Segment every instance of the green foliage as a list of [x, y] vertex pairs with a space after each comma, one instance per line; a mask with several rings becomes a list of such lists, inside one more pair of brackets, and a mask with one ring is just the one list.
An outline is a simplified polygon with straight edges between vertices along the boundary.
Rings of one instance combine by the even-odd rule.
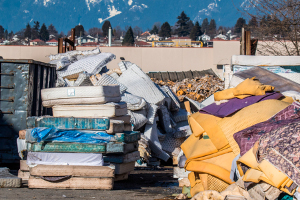
[[256, 18], [257, 17], [252, 16], [252, 17], [249, 22], [248, 25], [250, 28], [257, 28], [258, 26], [258, 22]]
[[159, 36], [162, 37], [166, 38], [167, 37], [171, 37], [171, 27], [169, 23], [167, 22], [165, 22], [161, 27], [161, 29], [159, 33]]
[[84, 36], [84, 31], [85, 33], [84, 28], [82, 25], [78, 25], [76, 26], [75, 27], [75, 36], [80, 37], [80, 36]]
[[134, 40], [133, 31], [131, 27], [132, 26], [130, 26], [127, 31], [123, 40], [122, 45], [123, 46], [133, 46], [134, 44]]
[[110, 21], [107, 20], [103, 23], [102, 28], [103, 36], [106, 37], [108, 36], [109, 27], [112, 27]]
[[7, 39], [8, 39], [8, 31], [6, 29], [4, 33], [4, 38]]
[[50, 24], [48, 27], [49, 36], [50, 35], [54, 35], [55, 37], [56, 39], [58, 35], [58, 32], [54, 26], [52, 25], [54, 24]]
[[25, 39], [27, 37], [29, 39], [31, 39], [31, 27], [29, 23], [26, 25], [25, 31], [24, 34]]
[[196, 41], [197, 38], [202, 35], [201, 27], [200, 26], [198, 20], [195, 24], [195, 25], [191, 31], [190, 36], [190, 37], [192, 41]]
[[41, 40], [45, 41], [49, 40], [49, 33], [45, 24], [44, 22], [43, 24], [40, 31]]
[[234, 27], [234, 31], [236, 34], [240, 34], [242, 30], [242, 28], [246, 26], [246, 20], [243, 18], [239, 18], [236, 23]]
[[157, 26], [155, 25], [154, 24], [152, 31], [151, 29], [150, 34], [158, 34], [159, 31]]
[[176, 31], [179, 36], [185, 36], [189, 35], [190, 31], [189, 33], [189, 28], [188, 24], [187, 24], [190, 19], [184, 12], [183, 10], [182, 13], [176, 18], [178, 19], [177, 23], [177, 27]]
[[211, 20], [208, 27], [208, 33], [211, 34], [215, 34], [216, 32], [216, 23], [214, 19], [211, 19]]
[[202, 23], [201, 31], [204, 33], [207, 33], [209, 28], [209, 23], [207, 18], [205, 18]]
[[31, 31], [31, 38], [34, 39], [39, 39], [40, 37], [40, 23], [38, 21], [34, 21], [34, 25]]

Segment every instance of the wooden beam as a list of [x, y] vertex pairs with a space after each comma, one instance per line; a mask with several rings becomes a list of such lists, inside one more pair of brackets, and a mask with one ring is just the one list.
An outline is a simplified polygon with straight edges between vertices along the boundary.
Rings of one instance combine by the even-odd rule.
[[63, 53], [63, 40], [64, 42], [63, 38], [59, 38], [58, 41], [58, 53]]
[[240, 53], [241, 55], [245, 55], [245, 31], [243, 27], [242, 29], [241, 44], [241, 49]]
[[251, 35], [250, 31], [245, 31], [245, 52], [246, 50], [245, 55], [251, 55]]

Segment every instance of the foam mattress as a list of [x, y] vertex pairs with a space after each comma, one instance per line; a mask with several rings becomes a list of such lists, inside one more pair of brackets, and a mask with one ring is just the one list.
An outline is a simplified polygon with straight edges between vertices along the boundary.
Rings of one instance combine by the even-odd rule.
[[56, 117], [76, 117], [87, 118], [108, 117], [112, 117], [126, 115], [127, 113], [127, 105], [124, 101], [119, 103], [109, 103], [98, 105], [66, 105], [54, 106], [53, 109], [53, 116]]
[[38, 165], [67, 165], [86, 166], [103, 166], [104, 163], [102, 154], [100, 153], [57, 153], [37, 152], [28, 152], [27, 159], [27, 164], [31, 166]]
[[36, 166], [31, 168], [30, 170], [30, 174], [34, 176], [63, 176], [84, 177], [94, 177], [113, 178], [114, 176], [114, 169], [113, 167], [105, 166], [84, 166], [64, 165], [38, 165]]
[[48, 188], [59, 189], [97, 189], [109, 190], [113, 189], [113, 185], [114, 181], [113, 178], [96, 178], [76, 177], [72, 177], [68, 179], [57, 182], [51, 182], [35, 176], [30, 176], [29, 180], [28, 181], [28, 188], [45, 188], [50, 189]]

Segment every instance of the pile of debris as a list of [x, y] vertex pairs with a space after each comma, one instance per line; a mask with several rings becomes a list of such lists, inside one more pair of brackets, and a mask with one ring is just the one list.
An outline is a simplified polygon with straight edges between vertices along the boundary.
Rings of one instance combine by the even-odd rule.
[[187, 78], [181, 81], [174, 82], [172, 81], [167, 81], [167, 82], [153, 78], [152, 79], [156, 84], [162, 86], [167, 85], [165, 86], [171, 87], [170, 88], [174, 94], [176, 94], [180, 101], [183, 101], [184, 97], [187, 97], [195, 101], [200, 102], [207, 98], [216, 92], [224, 89], [224, 83], [218, 77], [211, 75], [206, 74], [206, 75], [202, 77], [198, 77], [191, 79]]
[[[129, 174], [136, 166], [159, 165], [161, 160], [166, 161], [170, 158], [177, 158], [180, 152], [180, 146], [191, 133], [187, 120], [188, 114], [185, 109], [181, 109], [181, 103], [170, 87], [166, 85], [157, 85], [136, 65], [127, 61], [119, 62], [119, 68], [108, 70], [105, 65], [116, 57], [110, 53], [100, 53], [99, 48], [91, 51], [74, 51], [50, 56], [51, 62], [57, 65], [57, 79], [56, 88], [44, 89], [41, 92], [44, 107], [51, 108], [54, 116], [27, 117], [27, 129], [19, 133], [18, 146], [21, 158], [28, 161], [22, 161], [19, 176], [29, 180], [29, 188], [63, 188], [67, 187], [79, 189], [111, 189], [114, 181], [127, 179]], [[172, 86], [180, 89], [176, 92], [193, 90], [200, 95], [201, 91], [207, 96], [217, 89], [216, 77], [206, 76], [189, 82], [187, 90], [181, 83], [177, 83]], [[98, 181], [98, 186], [86, 186], [80, 176], [86, 173], [85, 169], [92, 169], [100, 173], [90, 174], [92, 181]], [[191, 104], [198, 106], [197, 102], [190, 99]], [[62, 162], [54, 161], [54, 157], [59, 158]], [[59, 180], [59, 184], [50, 181]], [[211, 85], [210, 81], [214, 82], [215, 86]], [[193, 87], [193, 82], [198, 85]]]
[[[183, 193], [194, 199], [245, 199], [249, 200], [256, 199], [299, 199], [298, 187], [300, 183], [297, 175], [299, 171], [299, 158], [298, 151], [300, 143], [292, 139], [300, 137], [298, 129], [300, 125], [300, 117], [299, 90], [290, 91], [300, 86], [295, 83], [270, 72], [268, 77], [259, 75], [267, 73], [262, 69], [256, 68], [248, 71], [244, 71], [240, 74], [254, 73], [260, 79], [250, 78], [245, 78], [241, 75], [230, 83], [231, 88], [217, 92], [213, 95], [214, 99], [209, 102], [201, 102], [207, 104], [199, 110], [192, 110], [189, 102], [185, 102], [185, 108], [190, 114], [188, 118], [192, 133], [181, 146], [182, 150], [178, 157], [179, 167], [184, 167], [186, 174], [179, 168], [174, 171], [174, 175], [181, 176], [182, 180], [188, 176], [189, 183], [183, 182]], [[277, 80], [268, 85], [262, 80], [267, 80]]]

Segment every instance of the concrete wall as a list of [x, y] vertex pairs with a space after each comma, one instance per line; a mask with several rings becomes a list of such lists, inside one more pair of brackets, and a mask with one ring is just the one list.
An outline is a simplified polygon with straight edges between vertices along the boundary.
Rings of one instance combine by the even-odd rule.
[[[141, 67], [145, 72], [154, 71], [180, 71], [212, 69], [221, 74], [223, 70], [217, 69], [217, 65], [221, 65], [230, 64], [231, 55], [239, 55], [239, 41], [214, 41], [214, 48], [191, 48], [157, 47], [100, 47], [101, 52], [110, 52], [116, 54], [116, 59], [108, 64], [108, 68], [115, 68], [119, 66], [116, 64], [120, 62], [120, 57], [124, 57], [125, 59], [134, 63]], [[5, 59], [32, 59], [44, 62], [49, 62], [48, 55], [57, 53], [57, 47], [45, 46], [0, 46], [0, 55]], [[85, 47], [79, 46], [76, 50], [88, 50], [96, 48], [94, 47]]]

